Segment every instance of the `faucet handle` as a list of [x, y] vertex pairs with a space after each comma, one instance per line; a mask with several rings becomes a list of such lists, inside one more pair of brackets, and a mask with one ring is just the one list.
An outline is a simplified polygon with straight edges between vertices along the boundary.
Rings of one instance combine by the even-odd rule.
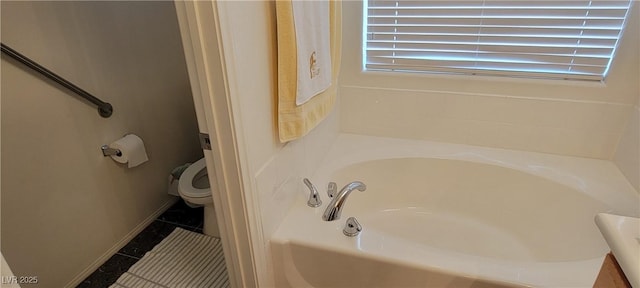
[[336, 195], [337, 191], [337, 184], [334, 182], [329, 182], [328, 186], [328, 190], [327, 192], [329, 197], [332, 198]]
[[358, 235], [362, 230], [362, 226], [359, 223], [355, 217], [349, 217], [346, 222], [345, 226], [343, 230], [343, 234], [349, 237], [353, 237]]
[[317, 207], [321, 206], [322, 202], [320, 198], [319, 194], [315, 186], [306, 178], [303, 179], [304, 184], [308, 187], [310, 191], [310, 195], [308, 200], [307, 205], [311, 207]]

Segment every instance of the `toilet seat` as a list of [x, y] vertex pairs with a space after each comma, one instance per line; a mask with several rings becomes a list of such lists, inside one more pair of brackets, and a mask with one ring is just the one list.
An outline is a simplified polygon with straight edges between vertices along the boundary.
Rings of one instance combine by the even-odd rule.
[[184, 171], [180, 177], [178, 185], [178, 191], [181, 196], [186, 200], [195, 204], [203, 204], [212, 203], [212, 199], [211, 188], [200, 189], [193, 186], [193, 182], [194, 178], [201, 170], [206, 169], [206, 163], [204, 157], [191, 165]]

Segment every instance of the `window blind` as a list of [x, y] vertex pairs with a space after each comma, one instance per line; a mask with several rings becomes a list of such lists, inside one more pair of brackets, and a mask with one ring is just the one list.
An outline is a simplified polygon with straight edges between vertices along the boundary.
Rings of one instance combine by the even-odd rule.
[[565, 1], [478, 1], [431, 1], [401, 0], [395, 1], [369, 0], [365, 8], [366, 17], [365, 26], [366, 31], [364, 64], [367, 70], [472, 74], [525, 77], [590, 80], [603, 80], [613, 57], [631, 2], [610, 0], [590, 1], [573, 0]]

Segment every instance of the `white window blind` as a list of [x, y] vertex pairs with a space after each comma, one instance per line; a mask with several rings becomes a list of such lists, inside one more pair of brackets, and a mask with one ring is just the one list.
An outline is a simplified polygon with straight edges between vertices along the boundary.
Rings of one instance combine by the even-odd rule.
[[610, 0], [590, 1], [573, 0], [565, 1], [423, 1], [411, 0], [397, 1], [369, 0], [365, 8], [366, 18], [365, 25], [366, 37], [364, 63], [367, 70], [472, 74], [525, 77], [590, 80], [603, 80], [613, 57], [631, 2]]

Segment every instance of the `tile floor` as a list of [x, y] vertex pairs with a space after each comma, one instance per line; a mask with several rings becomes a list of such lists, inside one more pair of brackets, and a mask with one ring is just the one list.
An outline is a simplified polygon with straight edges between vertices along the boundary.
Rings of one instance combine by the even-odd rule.
[[203, 208], [191, 208], [187, 206], [181, 198], [180, 200], [155, 220], [133, 239], [80, 284], [76, 288], [104, 288], [108, 287], [112, 284], [126, 271], [156, 245], [171, 233], [177, 227], [196, 232], [202, 233], [203, 223]]

